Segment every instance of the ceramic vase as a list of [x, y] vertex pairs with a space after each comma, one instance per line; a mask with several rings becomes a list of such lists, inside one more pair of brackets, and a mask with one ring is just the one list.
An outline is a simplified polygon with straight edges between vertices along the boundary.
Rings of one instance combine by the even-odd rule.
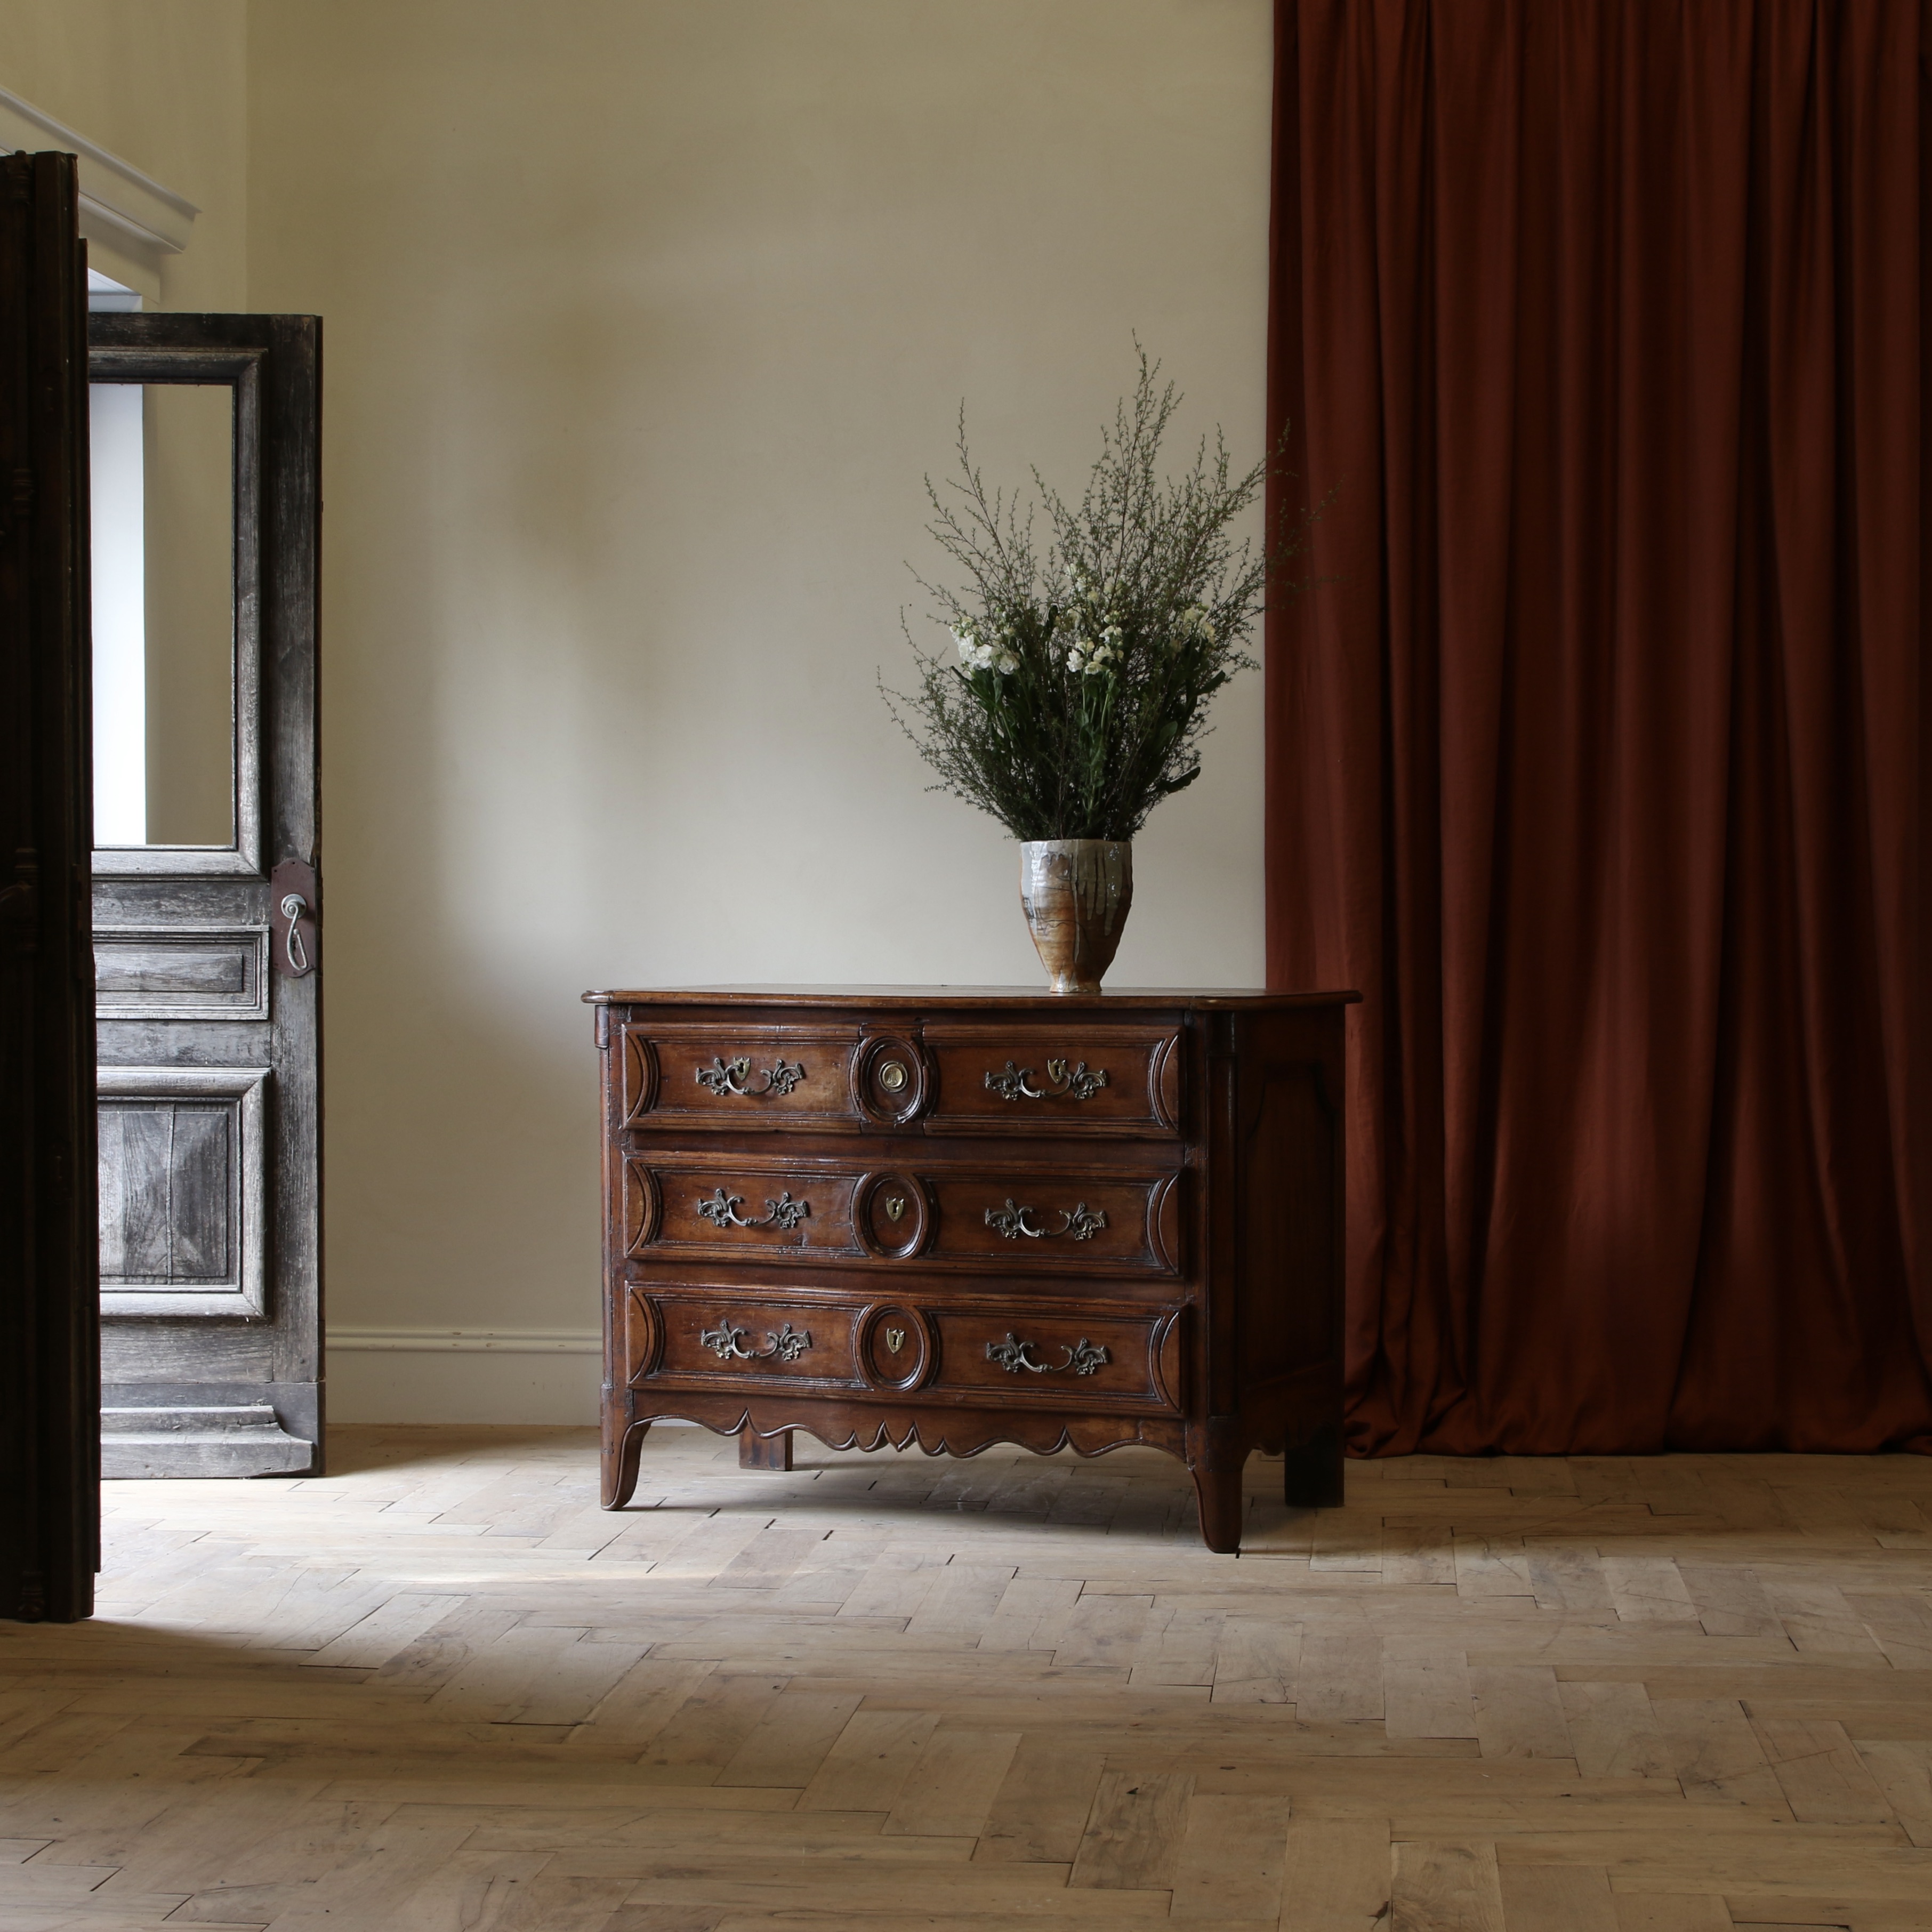
[[1032, 938], [1055, 994], [1099, 994], [1102, 977], [1112, 962], [1132, 902], [1131, 844], [1098, 838], [1021, 842], [1021, 899]]

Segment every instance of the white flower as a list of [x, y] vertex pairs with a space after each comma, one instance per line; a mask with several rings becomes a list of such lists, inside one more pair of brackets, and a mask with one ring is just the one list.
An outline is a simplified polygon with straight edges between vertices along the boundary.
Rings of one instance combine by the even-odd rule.
[[1181, 616], [1181, 628], [1188, 634], [1205, 642], [1212, 643], [1215, 639], [1215, 632], [1206, 610], [1198, 604], [1189, 606]]
[[1018, 669], [1018, 659], [1011, 652], [1001, 652], [995, 660], [994, 667], [1002, 675], [1010, 675]]
[[1119, 626], [1110, 624], [1103, 629], [1102, 635], [1103, 646], [1118, 652], [1124, 646], [1124, 632]]
[[976, 670], [992, 668], [998, 654], [996, 646], [980, 640], [970, 626], [962, 626], [953, 632], [961, 659], [969, 670]]

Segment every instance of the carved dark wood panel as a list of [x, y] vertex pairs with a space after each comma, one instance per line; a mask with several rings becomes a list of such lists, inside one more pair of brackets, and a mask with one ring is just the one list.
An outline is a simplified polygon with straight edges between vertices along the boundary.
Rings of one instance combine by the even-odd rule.
[[859, 1244], [876, 1259], [901, 1262], [918, 1256], [928, 1246], [934, 1213], [931, 1196], [924, 1183], [911, 1172], [896, 1171], [867, 1174], [855, 1189], [852, 1214]]
[[877, 1391], [907, 1394], [926, 1383], [936, 1358], [936, 1343], [931, 1324], [920, 1309], [909, 1304], [875, 1304], [862, 1312], [858, 1325], [857, 1357], [860, 1374]]
[[114, 932], [97, 928], [93, 946], [97, 1015], [117, 1018], [267, 1019], [268, 1016], [267, 931], [247, 928], [235, 929]]
[[936, 1092], [925, 1118], [929, 1132], [1173, 1138], [1178, 1132], [1180, 1034], [1172, 1027], [1112, 1024], [1096, 1020], [1089, 1011], [1054, 1024], [953, 1020], [927, 1023], [921, 1034], [934, 1066]]
[[851, 1224], [850, 1201], [861, 1177], [794, 1161], [779, 1165], [685, 1162], [652, 1165], [635, 1157], [626, 1163], [626, 1246], [634, 1255], [655, 1250], [670, 1258], [856, 1258], [861, 1252]]
[[1340, 1267], [1331, 1203], [1338, 1191], [1333, 1126], [1318, 1061], [1262, 1059], [1248, 1069], [1243, 1085], [1239, 1172], [1249, 1210], [1238, 1264], [1246, 1286], [1239, 1363], [1249, 1387], [1292, 1376], [1310, 1360], [1325, 1360], [1340, 1351], [1340, 1309], [1318, 1288]]
[[1055, 1274], [1170, 1275], [1178, 1272], [1180, 1240], [1176, 1194], [1181, 1178], [1173, 1173], [1112, 1174], [1068, 1163], [1012, 1160], [956, 1171], [928, 1170], [922, 1179], [936, 1205], [936, 1232], [922, 1258], [934, 1265], [1009, 1272], [1020, 1269]]
[[649, 1115], [708, 1130], [794, 1130], [805, 1127], [851, 1127], [859, 1118], [851, 1090], [850, 1063], [857, 1040], [854, 1030], [806, 1027], [748, 1028], [675, 1025], [625, 1030], [621, 1065], [626, 1122], [632, 1124]]
[[860, 1387], [856, 1338], [860, 1307], [725, 1292], [652, 1298], [651, 1304], [659, 1333], [652, 1378], [670, 1383], [699, 1384], [782, 1382], [790, 1385], [840, 1389]]
[[[99, 1181], [102, 1310], [105, 1316], [260, 1318], [265, 1309], [267, 1202], [265, 1120], [269, 1070], [262, 1068], [109, 1066], [99, 1070]], [[134, 1332], [154, 1340], [153, 1322]]]
[[0, 157], [0, 1617], [68, 1621], [89, 1615], [98, 1552], [98, 1378], [92, 961], [88, 941], [88, 854], [91, 841], [84, 254], [77, 236], [76, 160], [68, 154]]
[[103, 1102], [99, 1114], [100, 1262], [103, 1282], [202, 1285], [228, 1280], [238, 1234], [239, 1108], [235, 1103], [150, 1101]]
[[929, 1312], [938, 1333], [939, 1367], [934, 1383], [938, 1389], [998, 1392], [1004, 1401], [1050, 1405], [1062, 1409], [1112, 1409], [1125, 1404], [1178, 1406], [1161, 1383], [1156, 1364], [1159, 1342], [1170, 1316], [1126, 1317], [1091, 1312], [1072, 1315], [1016, 1306], [996, 1310], [953, 1308]]

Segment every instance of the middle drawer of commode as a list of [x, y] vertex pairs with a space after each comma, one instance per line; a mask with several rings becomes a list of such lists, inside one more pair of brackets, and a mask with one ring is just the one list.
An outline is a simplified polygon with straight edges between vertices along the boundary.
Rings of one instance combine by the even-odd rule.
[[1138, 1173], [1014, 1162], [941, 1168], [842, 1167], [800, 1160], [737, 1160], [650, 1154], [624, 1157], [618, 1244], [624, 1255], [637, 1258], [727, 1258], [800, 1264], [860, 1261], [970, 1270], [1174, 1276], [1182, 1271], [1183, 1174], [1173, 1171]]

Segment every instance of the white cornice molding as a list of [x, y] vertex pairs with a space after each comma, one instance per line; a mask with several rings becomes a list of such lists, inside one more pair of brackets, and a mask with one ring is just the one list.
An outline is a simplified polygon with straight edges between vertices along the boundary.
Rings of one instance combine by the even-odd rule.
[[443, 1353], [458, 1352], [596, 1355], [602, 1352], [602, 1336], [594, 1329], [538, 1329], [496, 1330], [472, 1330], [405, 1328], [346, 1327], [329, 1324], [325, 1344], [331, 1350]]
[[196, 205], [17, 96], [0, 88], [0, 152], [52, 148], [73, 152], [80, 158], [80, 230], [85, 237], [158, 263], [161, 254], [180, 253], [187, 245], [198, 208]]

